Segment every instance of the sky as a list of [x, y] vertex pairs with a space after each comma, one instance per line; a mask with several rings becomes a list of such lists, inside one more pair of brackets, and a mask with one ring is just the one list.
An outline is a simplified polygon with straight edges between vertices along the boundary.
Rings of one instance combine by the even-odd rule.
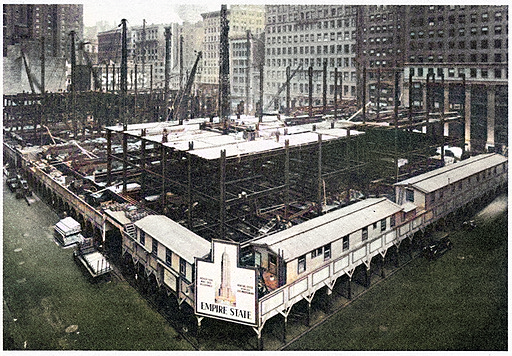
[[[189, 5], [201, 8], [197, 13], [220, 10], [222, 3], [228, 2], [219, 0], [191, 0], [187, 1], [183, 0], [174, 1], [168, 0], [135, 0], [125, 1], [105, 0], [101, 1], [95, 0], [84, 0], [84, 26], [94, 26], [96, 22], [103, 21], [113, 24], [119, 24], [123, 18], [127, 19], [128, 25], [137, 26], [141, 25], [144, 18], [147, 24], [155, 24], [176, 22], [181, 23], [182, 21], [179, 10], [179, 6]], [[201, 20], [200, 15], [196, 20]], [[236, 3], [244, 3], [244, 1], [240, 1]]]

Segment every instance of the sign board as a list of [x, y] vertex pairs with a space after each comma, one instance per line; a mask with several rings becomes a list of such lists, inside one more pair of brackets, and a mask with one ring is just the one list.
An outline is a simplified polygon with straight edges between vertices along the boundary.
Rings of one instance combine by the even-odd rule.
[[253, 326], [257, 326], [257, 306], [256, 269], [239, 267], [239, 244], [224, 241], [212, 240], [211, 260], [204, 260], [196, 258], [196, 276], [195, 311], [197, 315], [215, 318]]

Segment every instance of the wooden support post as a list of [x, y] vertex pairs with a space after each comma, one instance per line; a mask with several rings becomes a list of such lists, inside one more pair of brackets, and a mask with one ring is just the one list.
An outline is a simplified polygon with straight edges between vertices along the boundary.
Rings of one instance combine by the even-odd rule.
[[287, 326], [287, 316], [284, 316], [283, 329], [282, 339], [282, 343], [285, 344], [286, 342]]
[[332, 289], [328, 287], [326, 297], [325, 311], [328, 315], [331, 311], [332, 305], [333, 292]]
[[312, 301], [308, 300], [307, 317], [306, 322], [306, 326], [309, 327], [310, 327], [311, 317], [311, 302]]
[[380, 265], [381, 273], [381, 278], [386, 278], [385, 269], [384, 270], [385, 262], [385, 256], [380, 256], [382, 257]]
[[196, 315], [197, 321], [198, 326], [197, 324], [196, 338], [197, 337], [199, 339], [201, 335], [201, 329], [202, 331], [201, 324], [201, 323], [204, 318], [205, 317], [201, 317]]
[[365, 288], [369, 288], [371, 284], [371, 270], [369, 266], [368, 266], [366, 270], [365, 279]]

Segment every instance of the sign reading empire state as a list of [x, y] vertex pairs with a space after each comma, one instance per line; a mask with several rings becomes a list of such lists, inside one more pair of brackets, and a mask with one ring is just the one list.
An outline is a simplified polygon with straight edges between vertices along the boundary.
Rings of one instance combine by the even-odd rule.
[[256, 311], [257, 290], [256, 285], [256, 270], [252, 268], [245, 268], [239, 267], [239, 244], [224, 241], [212, 240], [212, 247], [211, 260], [196, 259], [196, 293], [195, 310], [196, 314], [250, 325], [257, 325]]

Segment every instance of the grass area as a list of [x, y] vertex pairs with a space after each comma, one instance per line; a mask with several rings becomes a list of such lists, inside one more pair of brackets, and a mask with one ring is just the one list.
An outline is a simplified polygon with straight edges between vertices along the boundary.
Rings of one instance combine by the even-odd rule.
[[437, 260], [430, 262], [423, 258], [417, 259], [383, 283], [376, 285], [363, 296], [300, 339], [290, 345], [286, 350], [431, 350], [490, 351], [507, 350], [508, 344], [507, 305], [507, 211], [470, 231], [458, 231], [450, 236], [455, 247]]

